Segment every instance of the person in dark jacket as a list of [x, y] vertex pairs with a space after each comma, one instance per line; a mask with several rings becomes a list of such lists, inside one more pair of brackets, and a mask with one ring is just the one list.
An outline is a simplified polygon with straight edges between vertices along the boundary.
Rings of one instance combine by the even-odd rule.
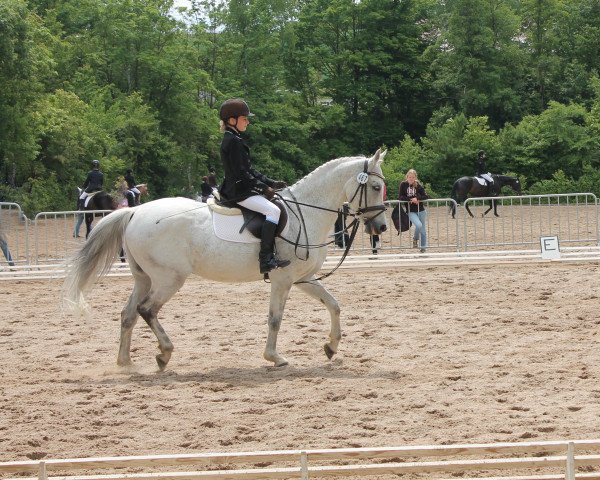
[[220, 108], [221, 129], [224, 134], [220, 152], [224, 170], [224, 179], [219, 190], [220, 197], [223, 204], [230, 206], [239, 205], [265, 215], [266, 220], [262, 228], [259, 258], [260, 272], [264, 274], [276, 268], [283, 268], [291, 263], [287, 260], [279, 260], [274, 253], [276, 231], [280, 215], [280, 209], [270, 201], [275, 196], [275, 190], [287, 187], [285, 182], [272, 180], [253, 168], [250, 161], [250, 151], [248, 146], [241, 136], [249, 124], [249, 118], [253, 115], [245, 101], [241, 99], [231, 99], [224, 102]]
[[416, 170], [410, 168], [405, 177], [405, 181], [401, 182], [399, 190], [399, 200], [408, 202], [409, 208], [408, 214], [410, 220], [415, 227], [413, 239], [413, 248], [420, 248], [421, 253], [425, 253], [427, 246], [427, 228], [426, 224], [427, 216], [427, 212], [423, 201], [429, 198], [418, 179]]
[[205, 204], [209, 198], [213, 196], [213, 187], [210, 185], [208, 176], [203, 176], [202, 178], [202, 182], [200, 186], [200, 190], [201, 200]]
[[79, 198], [80, 202], [79, 205], [79, 209], [83, 209], [86, 199], [90, 193], [103, 190], [103, 173], [99, 170], [100, 166], [99, 160], [92, 160], [92, 170], [88, 172], [86, 179], [82, 187], [82, 192]]
[[493, 186], [494, 181], [487, 169], [486, 162], [487, 157], [485, 151], [481, 150], [478, 153], [477, 176], [484, 179], [490, 187], [490, 192], [494, 191]]
[[141, 193], [139, 189], [137, 188], [137, 184], [133, 176], [131, 169], [127, 169], [124, 178], [127, 183], [128, 190], [134, 193], [134, 201], [135, 205], [140, 205], [140, 199]]

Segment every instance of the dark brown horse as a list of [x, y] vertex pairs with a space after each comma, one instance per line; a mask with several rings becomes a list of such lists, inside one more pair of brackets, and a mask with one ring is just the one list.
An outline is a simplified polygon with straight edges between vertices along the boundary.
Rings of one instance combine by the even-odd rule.
[[[101, 191], [94, 194], [84, 208], [86, 212], [102, 210], [115, 210], [117, 205], [113, 197], [105, 191]], [[86, 233], [86, 239], [87, 239], [92, 229], [92, 223], [96, 215], [105, 215], [101, 213], [85, 213]]]
[[[493, 184], [481, 185], [477, 178], [465, 176], [456, 180], [453, 186], [451, 194], [451, 198], [455, 200], [457, 204], [464, 202], [469, 195], [477, 197], [495, 197], [499, 194], [502, 187], [507, 186], [511, 187], [517, 194], [521, 194], [521, 185], [518, 178], [504, 175], [499, 175], [493, 174], [492, 177], [494, 181]], [[481, 216], [485, 216], [493, 207], [495, 216], [498, 217], [497, 208], [497, 203], [494, 198], [490, 198], [489, 203], [489, 207]], [[455, 213], [456, 207], [452, 205], [451, 210], [452, 218], [455, 218]], [[470, 210], [468, 204], [466, 204], [466, 209], [470, 216], [474, 216]]]

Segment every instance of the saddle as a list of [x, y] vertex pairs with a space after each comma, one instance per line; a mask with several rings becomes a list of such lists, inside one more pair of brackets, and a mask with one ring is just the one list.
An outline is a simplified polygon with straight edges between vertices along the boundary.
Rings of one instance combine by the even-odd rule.
[[[266, 219], [265, 215], [248, 209], [241, 206], [231, 207], [225, 206], [219, 203], [213, 198], [208, 198], [206, 203], [213, 212], [226, 216], [243, 216], [243, 223], [238, 233], [242, 234], [245, 230], [250, 233], [255, 237], [261, 239], [262, 227]], [[276, 231], [276, 236], [280, 235], [287, 225], [288, 217], [287, 211], [283, 203], [278, 200], [271, 200], [281, 211], [279, 222]]]
[[88, 208], [87, 207], [90, 201], [95, 195], [99, 194], [102, 190], [98, 190], [93, 192], [88, 193], [88, 195], [85, 199], [84, 204], [84, 208]]

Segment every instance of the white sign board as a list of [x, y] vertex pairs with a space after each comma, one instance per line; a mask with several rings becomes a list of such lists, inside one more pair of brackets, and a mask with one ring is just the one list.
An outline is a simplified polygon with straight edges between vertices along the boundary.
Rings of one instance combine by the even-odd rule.
[[541, 255], [542, 259], [560, 259], [560, 253], [558, 237], [556, 236], [540, 236], [541, 251]]

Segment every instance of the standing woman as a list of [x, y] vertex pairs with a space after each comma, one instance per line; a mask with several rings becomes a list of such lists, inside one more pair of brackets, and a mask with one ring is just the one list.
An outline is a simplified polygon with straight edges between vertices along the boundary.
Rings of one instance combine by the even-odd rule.
[[280, 216], [280, 209], [269, 200], [275, 196], [275, 189], [281, 189], [287, 187], [285, 182], [272, 180], [254, 169], [251, 164], [249, 148], [241, 136], [249, 124], [249, 117], [254, 116], [250, 111], [246, 102], [240, 99], [231, 99], [224, 102], [220, 108], [220, 125], [224, 136], [221, 146], [221, 159], [223, 163], [225, 177], [219, 191], [223, 203], [230, 206], [237, 204], [265, 215], [266, 220], [262, 227], [260, 251], [259, 255], [260, 273], [264, 274], [274, 269], [286, 267], [290, 264], [290, 260], [280, 260], [275, 257], [274, 252], [276, 231]]
[[418, 248], [420, 245], [420, 252], [425, 253], [427, 246], [427, 236], [426, 229], [427, 213], [423, 201], [428, 198], [424, 188], [418, 180], [417, 173], [415, 169], [410, 169], [406, 174], [405, 181], [401, 182], [399, 190], [399, 201], [408, 201], [409, 209], [408, 215], [410, 220], [415, 227], [413, 239], [413, 248]]

